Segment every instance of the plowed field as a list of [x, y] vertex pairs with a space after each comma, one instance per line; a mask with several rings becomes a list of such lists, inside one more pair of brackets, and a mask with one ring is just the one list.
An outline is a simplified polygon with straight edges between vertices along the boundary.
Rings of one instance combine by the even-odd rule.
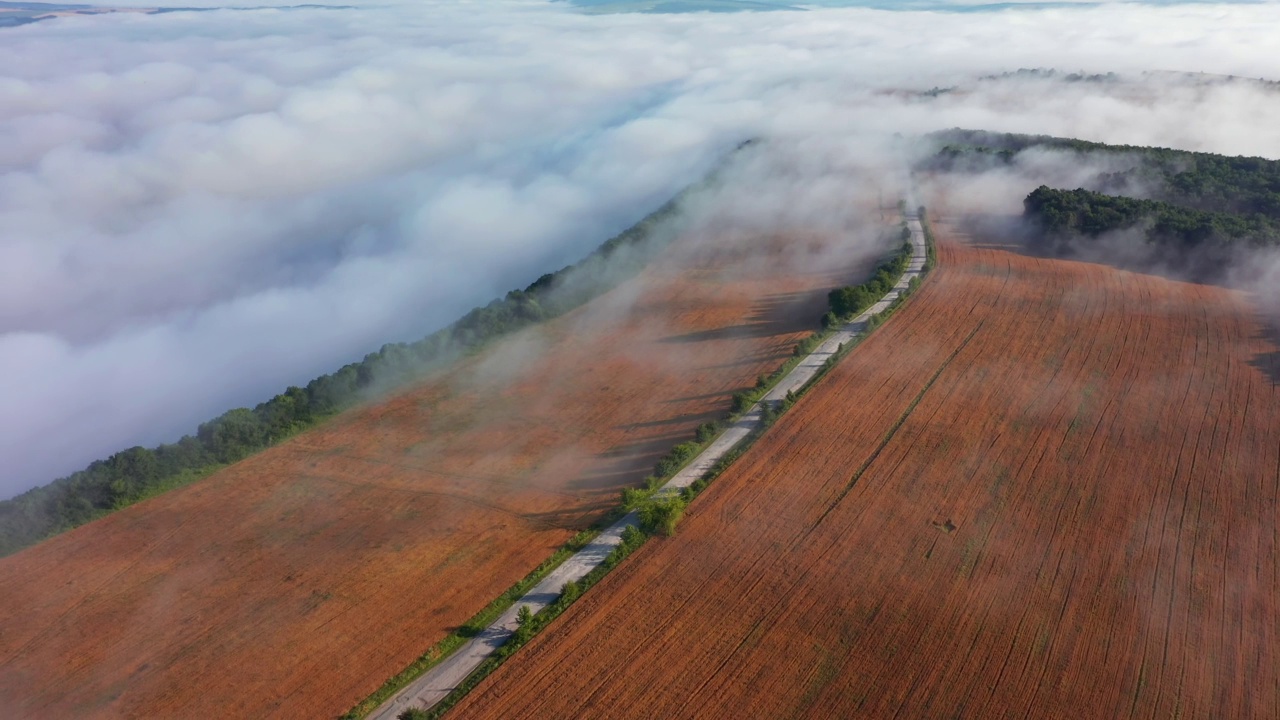
[[467, 697], [455, 715], [468, 718], [528, 717], [1273, 718], [1280, 717], [1280, 361], [1244, 298], [1230, 292], [1087, 264], [1035, 258], [946, 231], [941, 249], [942, 267], [908, 306], [845, 360], [693, 505], [675, 536], [645, 545]]
[[659, 455], [727, 408], [730, 396], [782, 362], [797, 339], [815, 326], [830, 287], [860, 276], [875, 252], [792, 238], [743, 240], [718, 250], [715, 243], [680, 242], [641, 275], [561, 319], [511, 338], [408, 392], [349, 413], [191, 486], [142, 503], [0, 561], [0, 715], [5, 718], [136, 717], [205, 718], [332, 717], [341, 714], [528, 572], [616, 501], [619, 487], [639, 482]]

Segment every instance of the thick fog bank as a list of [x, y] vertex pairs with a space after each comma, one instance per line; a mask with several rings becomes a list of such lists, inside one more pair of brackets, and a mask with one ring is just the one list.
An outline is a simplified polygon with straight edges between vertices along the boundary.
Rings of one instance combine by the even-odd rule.
[[[1144, 70], [1200, 71], [1251, 77], [1280, 77], [1273, 35], [1280, 11], [1275, 5], [1149, 7], [1133, 5], [942, 14], [858, 9], [737, 15], [585, 16], [559, 4], [442, 2], [313, 9], [77, 17], [0, 30], [0, 459], [0, 497], [40, 484], [128, 446], [172, 440], [231, 406], [253, 404], [392, 341], [418, 338], [493, 297], [571, 262], [705, 173], [729, 149], [748, 137], [779, 138], [796, 155], [786, 182], [768, 184], [768, 197], [737, 197], [743, 210], [729, 238], [756, 224], [770, 232], [805, 226], [839, 194], [839, 168], [868, 165], [893, 174], [906, 137], [955, 125], [1280, 158], [1280, 135], [1273, 130], [1280, 94], [1264, 83], [1200, 83], [1175, 74], [1141, 75]], [[1022, 66], [1119, 73], [1131, 82], [1068, 82], [1059, 77], [999, 75]], [[848, 220], [824, 225], [839, 233]]]

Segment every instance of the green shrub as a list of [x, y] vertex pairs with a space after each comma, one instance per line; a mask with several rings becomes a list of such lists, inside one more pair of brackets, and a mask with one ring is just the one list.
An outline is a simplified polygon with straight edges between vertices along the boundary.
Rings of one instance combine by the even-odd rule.
[[653, 491], [649, 489], [635, 488], [623, 488], [621, 492], [621, 504], [624, 509], [628, 511], [633, 510], [646, 501]]
[[660, 478], [666, 478], [678, 472], [680, 468], [702, 449], [697, 442], [690, 441], [676, 445], [670, 452], [655, 464], [654, 476]]
[[641, 526], [649, 533], [661, 533], [669, 536], [674, 534], [675, 528], [682, 516], [686, 505], [685, 499], [678, 495], [667, 495], [651, 498], [639, 508], [639, 515]]
[[720, 427], [718, 423], [714, 422], [708, 422], [700, 425], [695, 432], [695, 441], [701, 444], [709, 443], [720, 432]]
[[632, 548], [637, 547], [642, 544], [645, 538], [641, 530], [633, 526], [627, 526], [623, 531], [621, 535], [621, 547], [628, 548]]
[[781, 409], [778, 402], [767, 401], [761, 403], [761, 420], [764, 426], [768, 427], [774, 423], [774, 422], [781, 413]]
[[910, 242], [904, 242], [896, 254], [880, 266], [870, 279], [860, 285], [837, 288], [829, 292], [828, 299], [831, 311], [837, 318], [857, 316], [883, 297], [894, 286], [909, 264], [913, 249]]
[[802, 356], [811, 352], [820, 344], [822, 337], [822, 333], [815, 333], [801, 340], [796, 346], [794, 352], [794, 356]]
[[561, 597], [568, 602], [571, 602], [582, 594], [582, 590], [580, 584], [575, 581], [571, 580], [566, 582], [562, 589]]

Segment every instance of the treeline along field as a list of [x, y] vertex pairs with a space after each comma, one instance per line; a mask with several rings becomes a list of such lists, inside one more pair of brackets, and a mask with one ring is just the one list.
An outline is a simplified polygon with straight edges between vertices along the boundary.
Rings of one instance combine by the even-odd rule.
[[1106, 144], [1073, 139], [955, 129], [929, 136], [938, 151], [920, 164], [925, 169], [948, 172], [981, 171], [1014, 162], [1019, 154], [1028, 150], [1053, 150], [1065, 152], [1081, 165], [1086, 166], [1093, 160], [1107, 159], [1121, 168], [1099, 173], [1090, 189], [1118, 195], [1132, 195], [1140, 191], [1155, 199], [1196, 210], [1247, 215], [1261, 215], [1280, 220], [1280, 162], [1258, 157], [1238, 157], [1154, 147]]
[[[862, 338], [909, 299], [935, 261], [928, 230], [911, 217], [904, 217], [901, 229], [906, 242], [861, 286], [886, 288], [882, 300], [861, 317], [842, 317], [848, 326], [821, 331], [798, 343], [791, 358], [769, 377], [761, 376], [754, 391], [735, 394], [727, 429], [722, 422], [699, 425], [693, 440], [679, 444], [658, 463], [645, 488], [624, 488], [621, 508], [629, 514], [611, 525], [594, 542], [568, 561], [539, 587], [521, 589], [523, 604], [487, 625], [481, 633], [449, 658], [435, 664], [448, 649], [430, 652], [345, 716], [423, 720], [442, 716], [540, 630], [553, 623], [565, 609], [654, 534], [672, 535], [686, 506], [741, 455]], [[899, 272], [886, 287], [882, 274], [889, 268]], [[599, 544], [613, 544], [613, 550], [605, 553]], [[559, 597], [547, 605], [547, 599], [559, 593]]]
[[829, 312], [823, 319], [823, 327], [830, 327], [853, 318], [877, 302], [892, 288], [909, 264], [912, 253], [912, 247], [909, 241], [909, 232], [904, 227], [904, 242], [901, 248], [888, 260], [879, 267], [870, 279], [857, 285], [850, 285], [834, 289], [828, 294]]
[[511, 334], [377, 403], [363, 404], [187, 486], [150, 498], [0, 560], [0, 705], [8, 717], [338, 717], [539, 565], [570, 538], [615, 510], [622, 488], [638, 485], [667, 451], [725, 412], [732, 396], [781, 365], [818, 325], [829, 289], [866, 276], [886, 248], [875, 243], [812, 235], [715, 237], [685, 234], [668, 244], [644, 270], [574, 310]]
[[923, 169], [956, 173], [977, 172], [1017, 163], [1021, 153], [1050, 150], [1064, 155], [1064, 161], [1083, 167], [1098, 166], [1098, 171], [1081, 188], [1063, 189], [1040, 186], [1024, 199], [1025, 212], [1037, 249], [1064, 257], [1101, 257], [1134, 269], [1155, 268], [1199, 281], [1218, 282], [1237, 264], [1248, 263], [1247, 254], [1254, 249], [1280, 247], [1280, 162], [1256, 157], [1234, 157], [1150, 147], [1111, 145], [1061, 138], [954, 130], [930, 136], [938, 150], [920, 163]]
[[200, 425], [196, 433], [154, 448], [133, 447], [91, 464], [87, 468], [0, 503], [0, 557], [52, 535], [80, 525], [145, 498], [205, 476], [219, 468], [242, 459], [381, 392], [410, 382], [495, 339], [570, 311], [640, 270], [662, 246], [682, 201], [679, 196], [602, 245], [580, 263], [544, 275], [522, 290], [515, 290], [485, 306], [474, 309], [453, 324], [415, 343], [391, 343], [336, 372], [315, 378], [304, 387], [293, 387], [254, 408], [238, 408]]
[[1041, 185], [1025, 199], [1027, 215], [1039, 221], [1039, 229], [1048, 233], [1077, 233], [1096, 237], [1107, 232], [1143, 226], [1141, 230], [1148, 242], [1178, 246], [1191, 246], [1207, 244], [1229, 244], [1238, 240], [1256, 246], [1280, 244], [1280, 222], [1261, 214], [1245, 215], [1231, 213], [1196, 210], [1165, 202], [1116, 196], [1085, 190], [1055, 190]]
[[1116, 244], [1116, 239], [1106, 235], [1126, 231], [1141, 239], [1147, 252], [1137, 262], [1158, 261], [1161, 266], [1193, 279], [1212, 281], [1222, 276], [1233, 264], [1244, 260], [1244, 251], [1280, 245], [1280, 221], [1261, 214], [1247, 215], [1196, 210], [1164, 202], [1109, 195], [1086, 190], [1056, 190], [1041, 185], [1024, 200], [1026, 218], [1031, 221], [1035, 247], [1057, 255], [1068, 256], [1098, 248], [1100, 254], [1106, 254], [1107, 243]]
[[1271, 718], [1280, 714], [1280, 536], [1275, 519], [1280, 511], [1280, 356], [1243, 298], [1231, 291], [977, 244], [942, 226], [939, 271], [906, 308], [839, 365], [691, 506], [675, 537], [646, 544], [466, 698], [455, 710], [457, 717], [804, 717]]

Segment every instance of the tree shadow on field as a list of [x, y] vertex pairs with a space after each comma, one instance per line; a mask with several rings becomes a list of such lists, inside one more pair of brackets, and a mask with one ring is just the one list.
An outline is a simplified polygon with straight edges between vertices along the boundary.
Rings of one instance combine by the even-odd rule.
[[[711, 411], [697, 413], [690, 413], [652, 421], [622, 424], [614, 427], [617, 429], [634, 430], [688, 422], [693, 422], [697, 424], [712, 421], [723, 415], [723, 412]], [[728, 404], [726, 401], [726, 409]]]
[[1271, 345], [1271, 351], [1260, 353], [1250, 360], [1249, 364], [1271, 379], [1273, 386], [1280, 384], [1280, 320], [1273, 317], [1260, 316], [1259, 319], [1262, 329], [1255, 338], [1262, 339]]
[[724, 393], [718, 392], [712, 392], [699, 395], [688, 396], [680, 398], [671, 399], [660, 401], [665, 404], [674, 404], [705, 400], [705, 399], [721, 397], [728, 397]]
[[677, 444], [694, 438], [692, 432], [684, 433], [671, 433], [617, 445], [598, 456], [604, 463], [604, 467], [575, 479], [569, 485], [569, 489], [576, 490], [610, 488], [615, 489], [639, 485], [640, 481], [650, 473], [659, 459], [670, 451]]
[[553, 510], [534, 513], [522, 513], [521, 518], [536, 526], [556, 528], [576, 532], [588, 526], [594, 521], [593, 517], [618, 507], [618, 493], [609, 492], [607, 493], [594, 493], [590, 503], [569, 509]]
[[[793, 356], [794, 346], [789, 345], [772, 351], [765, 350], [755, 354], [738, 358], [728, 362], [706, 365], [699, 369], [715, 369], [736, 367], [761, 363], [773, 363], [772, 367], [766, 366], [770, 372], [782, 365], [785, 361]], [[730, 391], [725, 397], [730, 397], [734, 391]]]
[[749, 316], [740, 324], [670, 336], [662, 339], [663, 343], [693, 343], [729, 339], [746, 339], [776, 336], [816, 326], [823, 308], [824, 292], [811, 291], [770, 294], [759, 300], [752, 307]]
[[1227, 280], [1230, 268], [1237, 261], [1221, 253], [1217, 246], [1206, 246], [1195, 250], [1181, 251], [1177, 247], [1152, 244], [1122, 231], [1092, 239], [1081, 236], [1048, 236], [1019, 215], [984, 213], [968, 213], [955, 218], [951, 224], [955, 235], [970, 247], [1005, 251], [1028, 257], [1087, 263], [1179, 282], [1231, 288]]

